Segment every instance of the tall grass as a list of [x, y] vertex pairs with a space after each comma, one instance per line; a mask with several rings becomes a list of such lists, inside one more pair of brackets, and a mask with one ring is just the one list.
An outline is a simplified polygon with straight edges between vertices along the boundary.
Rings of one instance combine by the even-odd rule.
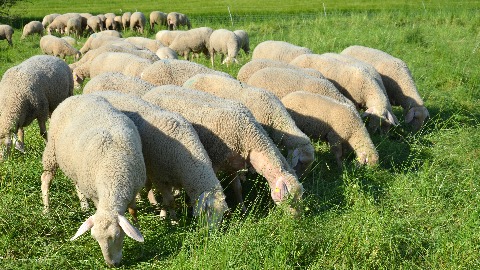
[[[376, 168], [357, 168], [349, 161], [341, 171], [336, 166], [335, 161], [325, 144], [314, 140], [317, 156], [312, 171], [301, 180], [306, 191], [303, 203], [304, 215], [298, 219], [291, 218], [271, 203], [267, 186], [261, 177], [250, 174], [245, 185], [246, 202], [250, 212], [244, 217], [234, 213], [219, 230], [207, 233], [190, 218], [185, 209], [179, 209], [180, 225], [175, 226], [158, 219], [147, 202], [140, 202], [140, 229], [146, 239], [143, 245], [126, 238], [124, 249], [124, 269], [323, 269], [327, 268], [438, 269], [479, 269], [480, 234], [479, 157], [479, 80], [480, 76], [479, 35], [480, 18], [476, 17], [477, 2], [442, 2], [443, 8], [433, 8], [437, 1], [419, 1], [414, 4], [410, 1], [391, 5], [386, 10], [375, 10], [376, 1], [365, 1], [356, 9], [345, 1], [337, 1], [337, 10], [324, 14], [320, 2], [315, 2], [318, 12], [305, 14], [266, 14], [268, 10], [278, 10], [267, 2], [255, 6], [262, 13], [235, 16], [233, 28], [227, 16], [219, 16], [213, 9], [209, 18], [194, 17], [193, 26], [208, 26], [213, 28], [244, 29], [249, 33], [252, 48], [262, 41], [270, 39], [286, 41], [311, 48], [315, 53], [339, 52], [349, 45], [359, 44], [384, 50], [404, 60], [410, 68], [420, 93], [429, 109], [431, 117], [423, 129], [413, 135], [404, 124], [385, 135], [372, 135], [380, 155], [380, 166]], [[82, 213], [72, 184], [61, 172], [57, 173], [51, 189], [52, 213], [43, 216], [40, 190], [41, 158], [44, 145], [35, 123], [26, 129], [26, 155], [16, 153], [0, 166], [0, 269], [34, 268], [47, 269], [55, 268], [94, 269], [105, 267], [98, 244], [90, 237], [84, 236], [74, 242], [67, 241], [90, 213]], [[5, 41], [0, 41], [0, 72], [39, 52], [37, 36], [20, 41], [21, 29], [16, 30], [13, 48], [9, 48]], [[56, 2], [46, 0], [43, 9], [32, 2], [32, 10], [26, 16], [38, 16], [49, 13]], [[102, 5], [109, 6], [126, 2], [111, 1], [93, 5], [84, 11], [106, 10]], [[196, 2], [183, 3], [174, 1], [170, 5], [193, 12]], [[216, 65], [220, 70], [236, 75], [240, 66], [227, 67]], [[249, 61], [250, 57], [241, 53], [240, 63]], [[145, 8], [157, 9], [155, 5], [145, 0]], [[403, 119], [401, 109], [395, 108], [396, 117]], [[246, 3], [241, 1], [225, 1], [225, 4]], [[334, 1], [325, 1], [327, 9]], [[291, 4], [288, 12], [296, 12]], [[200, 63], [210, 65], [203, 58]], [[154, 37], [153, 31], [145, 36]]]

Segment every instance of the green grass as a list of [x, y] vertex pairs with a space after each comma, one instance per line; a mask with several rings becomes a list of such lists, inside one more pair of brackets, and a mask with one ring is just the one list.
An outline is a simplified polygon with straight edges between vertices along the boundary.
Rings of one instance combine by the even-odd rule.
[[[221, 230], [207, 233], [187, 216], [185, 209], [180, 209], [181, 224], [176, 227], [158, 219], [145, 201], [140, 203], [140, 229], [145, 237], [144, 245], [127, 239], [124, 245], [124, 269], [323, 269], [330, 268], [353, 269], [480, 269], [480, 218], [479, 109], [480, 47], [478, 2], [424, 1], [411, 2], [343, 1], [325, 1], [327, 16], [323, 13], [322, 1], [314, 2], [316, 9], [309, 9], [307, 1], [284, 2], [277, 4], [255, 1], [225, 1], [222, 6], [209, 3], [172, 1], [167, 8], [191, 14], [194, 27], [206, 25], [213, 28], [244, 29], [249, 33], [252, 49], [260, 42], [268, 39], [283, 40], [311, 48], [315, 53], [338, 52], [350, 45], [359, 44], [384, 50], [402, 59], [408, 64], [431, 116], [425, 127], [417, 134], [410, 133], [404, 124], [387, 134], [371, 136], [380, 154], [380, 166], [376, 168], [358, 168], [348, 161], [343, 171], [337, 169], [334, 158], [323, 143], [315, 142], [317, 158], [313, 169], [302, 181], [306, 191], [303, 203], [304, 214], [299, 220], [289, 217], [271, 203], [265, 181], [256, 175], [250, 175], [245, 190], [249, 214], [245, 217], [234, 215], [226, 221]], [[96, 269], [105, 267], [98, 243], [87, 235], [72, 243], [68, 240], [88, 215], [80, 211], [78, 200], [70, 181], [59, 171], [50, 190], [52, 211], [48, 216], [43, 215], [40, 190], [41, 158], [44, 145], [35, 122], [26, 129], [26, 155], [16, 153], [0, 166], [0, 269], [34, 268], [39, 269]], [[57, 11], [71, 11], [106, 12], [115, 7], [127, 10], [136, 8], [125, 1], [82, 2], [89, 6], [64, 7], [63, 1], [42, 1], [42, 5], [30, 3], [23, 20]], [[20, 41], [22, 18], [13, 22], [17, 25], [13, 49], [0, 40], [0, 74], [10, 67], [40, 52], [37, 36]], [[141, 11], [163, 8], [153, 1], [142, 1]], [[234, 13], [234, 27], [222, 9], [229, 4]], [[220, 70], [236, 75], [240, 66], [227, 67], [216, 65]], [[248, 62], [251, 57], [241, 54], [240, 63]], [[402, 119], [401, 110], [395, 108], [396, 116]], [[209, 66], [208, 60], [200, 59], [201, 63]], [[144, 35], [153, 38], [154, 32]]]

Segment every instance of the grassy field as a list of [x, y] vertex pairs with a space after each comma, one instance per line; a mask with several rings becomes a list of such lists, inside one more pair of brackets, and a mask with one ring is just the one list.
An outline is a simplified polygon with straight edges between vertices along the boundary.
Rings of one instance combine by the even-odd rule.
[[[146, 202], [140, 202], [140, 229], [145, 238], [143, 245], [126, 238], [123, 251], [124, 269], [395, 269], [480, 269], [480, 194], [480, 146], [479, 107], [480, 87], [480, 22], [478, 1], [383, 1], [383, 7], [375, 1], [284, 1], [280, 4], [272, 1], [245, 1], [222, 1], [222, 6], [200, 1], [171, 1], [168, 9], [192, 14], [192, 26], [208, 26], [213, 28], [244, 29], [249, 33], [252, 48], [264, 40], [282, 40], [310, 48], [316, 53], [339, 52], [349, 45], [358, 44], [381, 49], [402, 59], [408, 64], [431, 116], [425, 127], [414, 135], [403, 124], [385, 135], [371, 136], [381, 157], [378, 168], [357, 168], [349, 161], [343, 170], [337, 169], [334, 159], [325, 144], [315, 141], [317, 159], [311, 172], [301, 180], [306, 190], [303, 203], [304, 215], [298, 219], [291, 218], [271, 203], [265, 180], [255, 175], [249, 175], [245, 190], [249, 214], [243, 217], [235, 215], [225, 221], [221, 229], [208, 234], [191, 220], [184, 209], [179, 211], [181, 218], [180, 225], [175, 226], [160, 220]], [[26, 129], [26, 154], [16, 153], [0, 166], [0, 269], [97, 269], [105, 267], [99, 246], [90, 236], [84, 236], [73, 242], [68, 240], [90, 213], [82, 213], [72, 183], [59, 171], [50, 189], [52, 212], [47, 216], [42, 214], [40, 178], [42, 172], [41, 159], [44, 145], [35, 122]], [[73, 8], [60, 1], [22, 4], [11, 12], [23, 15], [12, 23], [17, 26], [13, 48], [9, 48], [6, 41], [0, 41], [0, 74], [10, 67], [33, 55], [42, 53], [38, 47], [39, 36], [20, 40], [22, 22], [31, 18], [41, 19], [43, 15], [54, 12], [114, 12], [119, 9], [147, 11], [162, 8], [154, 1], [144, 1], [137, 7], [124, 1], [83, 1]], [[235, 76], [241, 66], [217, 67]], [[233, 25], [225, 11], [227, 5], [234, 11]], [[241, 63], [249, 62], [250, 58], [242, 53], [239, 59]], [[401, 109], [395, 108], [396, 117], [403, 119]], [[150, 31], [144, 35], [152, 38], [155, 33]], [[323, 2], [327, 8], [326, 17], [323, 11]], [[208, 62], [203, 59], [199, 61], [208, 66]], [[128, 31], [125, 36], [134, 34]]]

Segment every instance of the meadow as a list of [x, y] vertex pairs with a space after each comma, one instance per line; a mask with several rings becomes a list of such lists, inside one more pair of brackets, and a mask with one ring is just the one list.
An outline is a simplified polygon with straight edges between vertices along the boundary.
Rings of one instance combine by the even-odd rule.
[[[193, 27], [207, 26], [212, 28], [243, 29], [249, 33], [251, 49], [264, 40], [282, 40], [309, 48], [317, 53], [338, 52], [351, 45], [357, 44], [380, 49], [402, 59], [407, 63], [431, 116], [419, 133], [412, 133], [404, 123], [384, 135], [371, 135], [380, 156], [380, 165], [374, 168], [358, 168], [350, 158], [342, 169], [337, 168], [334, 157], [324, 143], [313, 140], [316, 150], [316, 160], [310, 172], [300, 179], [305, 189], [301, 217], [296, 219], [289, 216], [271, 202], [267, 185], [261, 177], [250, 173], [244, 188], [248, 212], [244, 217], [234, 212], [217, 231], [207, 231], [190, 218], [184, 205], [179, 211], [180, 225], [160, 220], [146, 201], [139, 202], [140, 229], [146, 240], [142, 244], [127, 238], [124, 243], [122, 268], [129, 269], [480, 269], [480, 146], [479, 106], [480, 88], [480, 22], [479, 1], [223, 1], [221, 5], [202, 1], [174, 1], [159, 7], [157, 1], [144, 1], [140, 4], [124, 1], [82, 1], [72, 6], [63, 0], [23, 2], [9, 11], [12, 16], [1, 21], [15, 26], [14, 45], [11, 49], [5, 41], [0, 41], [0, 76], [6, 70], [33, 55], [40, 54], [37, 35], [20, 40], [23, 24], [33, 19], [40, 20], [48, 13], [84, 12], [101, 13], [139, 10], [147, 14], [152, 10], [185, 12], [190, 17]], [[52, 210], [49, 215], [42, 214], [40, 179], [42, 171], [41, 158], [44, 146], [36, 122], [26, 129], [26, 155], [16, 152], [0, 165], [0, 269], [100, 269], [106, 267], [98, 243], [87, 234], [74, 241], [69, 241], [85, 218], [94, 212], [82, 213], [72, 182], [59, 171], [50, 189]], [[215, 67], [236, 76], [240, 66], [252, 58], [242, 52], [239, 57], [240, 65]], [[403, 119], [401, 108], [395, 108], [396, 117]], [[153, 38], [158, 28], [143, 35]], [[200, 59], [200, 63], [210, 66], [208, 60]], [[226, 10], [228, 5], [232, 13], [231, 18]], [[127, 30], [123, 36], [135, 35]]]

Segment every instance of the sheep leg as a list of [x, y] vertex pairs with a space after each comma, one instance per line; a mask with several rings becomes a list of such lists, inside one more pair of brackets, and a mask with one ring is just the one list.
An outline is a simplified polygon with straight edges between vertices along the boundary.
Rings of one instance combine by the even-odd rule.
[[128, 205], [128, 210], [131, 216], [132, 216], [133, 222], [135, 226], [138, 226], [138, 222], [137, 209], [136, 205], [135, 200], [131, 200], [133, 201]]
[[25, 153], [24, 142], [24, 132], [23, 128], [19, 128], [17, 134], [17, 140], [15, 144], [15, 149], [16, 149], [22, 153]]
[[55, 171], [44, 171], [41, 176], [41, 180], [42, 182], [41, 186], [42, 194], [42, 198], [44, 206], [43, 214], [44, 212], [44, 214], [48, 213], [49, 209], [49, 196], [48, 194], [51, 183], [55, 174]]
[[[2, 150], [2, 152], [0, 152], [0, 161], [3, 161], [10, 153], [10, 148], [12, 143], [11, 139], [10, 134], [8, 134], [5, 136], [4, 143], [5, 148], [0, 150]], [[0, 143], [1, 145], [1, 141]]]
[[331, 151], [335, 156], [337, 164], [340, 170], [343, 166], [343, 155], [342, 144], [339, 138], [335, 135], [331, 133], [328, 133], [327, 136], [327, 140], [330, 146]]
[[[46, 124], [46, 119], [36, 119], [38, 120], [39, 130], [40, 128], [40, 133], [43, 138], [45, 143], [47, 142], [47, 136], [48, 138]], [[23, 136], [22, 138], [22, 143], [23, 141]], [[44, 115], [48, 115], [48, 112], [47, 114]]]
[[237, 172], [237, 173], [232, 182], [232, 186], [234, 193], [235, 199], [241, 210], [243, 214], [246, 213], [246, 208], [243, 199], [242, 190], [242, 186], [241, 182], [246, 181], [246, 177], [245, 172]]
[[77, 185], [75, 185], [76, 192], [80, 202], [80, 206], [81, 210], [85, 212], [88, 211], [89, 208], [89, 204], [86, 197], [79, 189]]
[[[163, 203], [163, 204], [169, 212], [170, 218], [173, 224], [174, 223], [178, 220], [177, 219], [175, 208], [175, 199], [172, 191], [172, 187], [160, 184], [158, 188], [162, 195]], [[161, 218], [165, 218], [166, 214], [166, 212], [164, 212], [164, 216], [160, 215]]]

